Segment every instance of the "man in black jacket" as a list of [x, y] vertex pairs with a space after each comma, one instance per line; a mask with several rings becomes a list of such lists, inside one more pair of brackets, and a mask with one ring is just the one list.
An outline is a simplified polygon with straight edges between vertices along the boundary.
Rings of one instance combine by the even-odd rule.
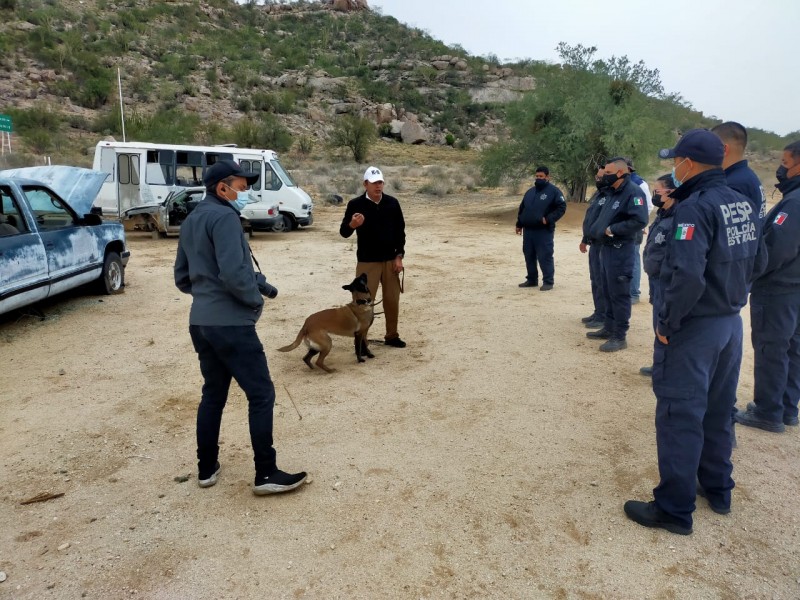
[[601, 262], [603, 274], [601, 283], [605, 304], [604, 326], [600, 330], [586, 333], [589, 338], [607, 340], [599, 349], [605, 352], [614, 352], [627, 347], [626, 336], [629, 326], [631, 311], [630, 283], [633, 273], [636, 249], [635, 240], [638, 233], [648, 224], [648, 212], [642, 189], [630, 180], [628, 165], [625, 158], [613, 158], [605, 164], [600, 185], [608, 189], [603, 198], [602, 208], [590, 228], [589, 234], [592, 244], [601, 245]]
[[776, 433], [784, 432], [785, 426], [799, 426], [798, 403], [800, 399], [800, 140], [787, 145], [784, 151], [781, 166], [776, 174], [779, 181], [777, 187], [784, 197], [767, 215], [764, 222], [763, 237], [767, 258], [765, 267], [752, 284], [750, 300], [752, 335], [755, 359], [754, 370], [754, 402], [748, 404], [746, 411], [736, 413], [735, 418], [738, 423]]
[[273, 444], [273, 415], [275, 392], [263, 347], [254, 328], [263, 308], [262, 290], [267, 285], [263, 275], [254, 272], [249, 248], [242, 231], [239, 209], [248, 199], [247, 187], [258, 180], [259, 174], [244, 171], [235, 161], [221, 160], [206, 170], [203, 180], [207, 194], [182, 224], [174, 270], [174, 281], [179, 290], [193, 296], [190, 317], [190, 335], [198, 356], [204, 381], [197, 417], [198, 484], [205, 489], [216, 484], [220, 469], [218, 443], [223, 410], [226, 403], [231, 380], [235, 379], [246, 395], [249, 406], [249, 426], [256, 473], [253, 491], [257, 496], [294, 490], [306, 479], [306, 472], [290, 474], [278, 469]]
[[546, 291], [553, 289], [554, 279], [554, 259], [553, 261], [555, 223], [563, 216], [566, 210], [566, 202], [560, 190], [549, 181], [549, 169], [544, 166], [536, 167], [534, 185], [525, 193], [519, 208], [516, 226], [516, 235], [523, 235], [523, 250], [527, 271], [526, 281], [520, 284], [519, 287], [538, 287], [538, 279], [537, 260], [542, 272], [543, 284], [539, 290]]
[[357, 232], [357, 259], [356, 276], [366, 272], [371, 296], [375, 298], [380, 284], [382, 291], [382, 297], [386, 327], [385, 344], [402, 349], [407, 345], [398, 335], [399, 300], [401, 291], [399, 275], [404, 270], [405, 224], [403, 214], [398, 199], [383, 193], [384, 179], [382, 172], [377, 167], [369, 167], [364, 174], [365, 193], [349, 202], [339, 232], [345, 239]]

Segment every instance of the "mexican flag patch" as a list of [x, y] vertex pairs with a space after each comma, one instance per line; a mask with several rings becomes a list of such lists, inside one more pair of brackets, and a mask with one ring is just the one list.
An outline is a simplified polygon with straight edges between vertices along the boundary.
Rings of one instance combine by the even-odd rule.
[[679, 224], [676, 231], [675, 238], [677, 240], [691, 240], [693, 236], [695, 225], [693, 224]]
[[774, 224], [778, 225], [782, 225], [785, 221], [787, 219], [788, 215], [787, 213], [781, 212], [776, 216], [774, 220]]
[[643, 201], [641, 198], [637, 197], [635, 197], [634, 200], [634, 205], [637, 206], [641, 206], [643, 205]]

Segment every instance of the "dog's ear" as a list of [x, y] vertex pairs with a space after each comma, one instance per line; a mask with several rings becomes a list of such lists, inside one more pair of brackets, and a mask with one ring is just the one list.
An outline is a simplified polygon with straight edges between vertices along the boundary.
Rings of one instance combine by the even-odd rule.
[[366, 282], [368, 279], [367, 272], [363, 273], [359, 276], [359, 279], [363, 279]]
[[351, 290], [353, 289], [351, 284], [346, 284], [348, 285], [344, 285], [343, 284], [342, 289], [349, 291], [353, 291]]

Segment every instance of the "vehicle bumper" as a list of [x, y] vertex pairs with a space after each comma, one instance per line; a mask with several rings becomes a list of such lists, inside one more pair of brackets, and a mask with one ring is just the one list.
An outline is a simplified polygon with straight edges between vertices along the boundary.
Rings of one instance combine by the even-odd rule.
[[312, 225], [314, 220], [313, 218], [313, 214], [309, 213], [310, 214], [306, 217], [302, 218], [297, 218], [296, 220], [299, 226], [308, 226]]
[[283, 219], [282, 215], [277, 217], [264, 219], [248, 219], [249, 224], [253, 230], [268, 231], [270, 230]]

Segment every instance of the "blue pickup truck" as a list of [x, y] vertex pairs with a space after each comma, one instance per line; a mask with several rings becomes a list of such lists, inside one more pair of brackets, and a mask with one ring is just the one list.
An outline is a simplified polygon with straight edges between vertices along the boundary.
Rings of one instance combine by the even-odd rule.
[[92, 205], [106, 177], [106, 173], [68, 166], [42, 166], [0, 171], [0, 315], [84, 284], [94, 284], [98, 292], [115, 295], [124, 291], [124, 270], [130, 255], [126, 247], [124, 228], [120, 223], [106, 222], [99, 215], [92, 212]]

